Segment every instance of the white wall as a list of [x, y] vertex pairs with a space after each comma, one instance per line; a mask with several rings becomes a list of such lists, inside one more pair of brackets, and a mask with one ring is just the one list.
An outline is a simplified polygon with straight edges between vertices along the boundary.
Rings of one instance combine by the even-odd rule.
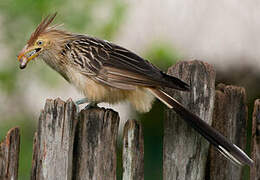
[[187, 58], [198, 58], [213, 63], [213, 62], [223, 67], [229, 65], [244, 63], [253, 63], [257, 62], [257, 66], [260, 67], [258, 57], [260, 57], [260, 1], [252, 0], [237, 1], [233, 0], [220, 0], [216, 1], [200, 0], [195, 1], [175, 0], [126, 0], [130, 7], [128, 13], [129, 17], [123, 26], [116, 41], [121, 44], [134, 50], [140, 52], [145, 48], [150, 41], [158, 39], [170, 39], [173, 45]]

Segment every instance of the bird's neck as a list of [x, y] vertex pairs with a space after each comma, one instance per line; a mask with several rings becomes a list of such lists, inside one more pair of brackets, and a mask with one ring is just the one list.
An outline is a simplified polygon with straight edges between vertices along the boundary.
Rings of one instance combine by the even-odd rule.
[[56, 30], [52, 30], [46, 35], [47, 37], [47, 39], [51, 39], [50, 45], [48, 47], [43, 53], [42, 51], [41, 57], [45, 62], [47, 64], [53, 69], [59, 73], [68, 81], [69, 81], [68, 74], [68, 69], [66, 68], [70, 65], [68, 63], [70, 62], [67, 58], [66, 56], [62, 55], [62, 51], [64, 48], [65, 44], [74, 39], [76, 37], [72, 34], [64, 31]]
[[68, 81], [69, 81], [68, 78], [66, 71], [67, 73], [67, 61], [63, 60], [65, 59], [60, 57], [60, 53], [61, 49], [58, 47], [52, 47], [47, 50], [41, 53], [40, 58], [42, 58], [44, 62], [48, 65], [54, 70], [58, 72], [60, 74]]

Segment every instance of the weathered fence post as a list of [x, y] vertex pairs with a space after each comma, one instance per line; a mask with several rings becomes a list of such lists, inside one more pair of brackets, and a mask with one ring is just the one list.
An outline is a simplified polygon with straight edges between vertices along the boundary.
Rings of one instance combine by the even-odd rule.
[[[213, 122], [212, 126], [229, 139], [233, 143], [245, 151], [246, 142], [247, 116], [248, 112], [246, 104], [246, 98], [245, 89], [240, 87], [230, 86], [225, 86], [224, 84], [220, 84], [217, 88], [215, 98], [215, 104], [213, 116]], [[226, 159], [223, 155], [218, 152], [211, 146], [209, 156], [208, 171], [207, 178], [213, 180], [231, 180], [235, 179], [237, 180], [242, 179], [243, 172], [243, 168], [233, 164], [230, 160]]]
[[113, 110], [101, 108], [92, 108], [88, 110], [82, 110], [79, 115], [79, 120], [76, 131], [75, 140], [74, 150], [73, 171], [73, 180], [116, 180], [116, 163], [117, 159], [116, 152], [116, 145], [117, 135], [119, 123], [119, 118], [118, 113], [114, 112]]
[[[205, 176], [205, 169], [207, 156], [209, 145], [203, 137], [201, 136], [185, 123], [174, 111], [167, 109], [166, 118], [164, 122], [164, 134], [163, 157], [163, 176], [164, 180], [171, 180], [176, 179], [180, 180], [184, 179], [195, 180], [202, 180]], [[212, 119], [215, 90], [215, 71], [209, 64], [199, 61], [183, 62], [177, 63], [174, 67], [169, 68], [168, 73], [177, 77], [191, 85], [191, 92], [184, 92], [172, 90], [168, 90], [169, 93], [192, 112], [196, 114], [211, 125]]]
[[17, 128], [13, 128], [9, 130], [5, 138], [0, 144], [0, 179], [3, 180], [17, 180], [18, 178], [18, 164], [19, 160], [20, 142], [20, 136], [19, 129]]
[[72, 174], [72, 160], [73, 146], [75, 126], [77, 122], [76, 113], [76, 108], [71, 99], [66, 102], [59, 99], [53, 100], [47, 100], [44, 109], [41, 113], [38, 124], [38, 128], [37, 132], [35, 136], [31, 177], [32, 180], [71, 180]]
[[[38, 124], [38, 129], [35, 134], [31, 178], [33, 180], [115, 180], [117, 155], [116, 150], [119, 120], [118, 113], [110, 109], [98, 108], [85, 109], [78, 113], [75, 105], [72, 100], [64, 101], [56, 99], [54, 100], [47, 100], [44, 109], [41, 113]], [[196, 114], [219, 131], [242, 149], [246, 148], [247, 108], [245, 101], [246, 97], [244, 88], [219, 84], [215, 96], [215, 72], [211, 65], [199, 61], [181, 62], [170, 68], [168, 72], [191, 85], [191, 92], [184, 92], [166, 89], [169, 93], [192, 112]], [[163, 180], [180, 180], [184, 179], [195, 180], [209, 179], [214, 180], [241, 180], [243, 175], [243, 169], [233, 164], [214, 149], [210, 148], [206, 140], [185, 123], [174, 111], [167, 109], [164, 124], [163, 167]], [[142, 128], [140, 122], [134, 120], [130, 120], [125, 124], [123, 136], [123, 180], [144, 180], [144, 142]], [[0, 144], [0, 180], [18, 180], [18, 170], [20, 137], [18, 128], [13, 128], [8, 133], [6, 137]], [[251, 180], [260, 180], [260, 98], [255, 103], [252, 130], [252, 158], [255, 162], [255, 166], [251, 168]]]
[[259, 99], [255, 100], [253, 115], [252, 124], [252, 141], [251, 145], [252, 153], [252, 158], [254, 161], [255, 162], [254, 167], [251, 168], [250, 179], [253, 180], [260, 180], [260, 99]]
[[123, 161], [123, 180], [143, 180], [144, 178], [144, 142], [142, 128], [141, 123], [135, 120], [128, 120], [125, 125], [124, 127], [123, 136], [123, 153], [122, 157]]
[[32, 170], [31, 179], [36, 180], [69, 180], [73, 179], [77, 180], [82, 179], [94, 180], [105, 179], [111, 180], [116, 178], [116, 142], [119, 120], [118, 114], [111, 110], [106, 110], [103, 108], [92, 108], [88, 110], [82, 110], [78, 115], [75, 104], [70, 99], [66, 102], [59, 99], [47, 100], [45, 107], [40, 116], [37, 132], [35, 136]]

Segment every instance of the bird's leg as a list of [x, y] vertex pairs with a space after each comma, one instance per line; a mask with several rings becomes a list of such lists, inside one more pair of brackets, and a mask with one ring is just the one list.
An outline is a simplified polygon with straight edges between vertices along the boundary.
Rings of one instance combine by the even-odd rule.
[[89, 103], [89, 102], [88, 98], [83, 98], [78, 100], [74, 103], [79, 106], [79, 105], [87, 103]]

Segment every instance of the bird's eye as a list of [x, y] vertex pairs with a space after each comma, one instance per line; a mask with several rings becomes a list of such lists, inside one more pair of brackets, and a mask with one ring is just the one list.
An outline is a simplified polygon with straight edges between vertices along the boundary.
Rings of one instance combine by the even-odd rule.
[[37, 45], [42, 45], [43, 43], [43, 41], [39, 40], [38, 42], [37, 40]]

